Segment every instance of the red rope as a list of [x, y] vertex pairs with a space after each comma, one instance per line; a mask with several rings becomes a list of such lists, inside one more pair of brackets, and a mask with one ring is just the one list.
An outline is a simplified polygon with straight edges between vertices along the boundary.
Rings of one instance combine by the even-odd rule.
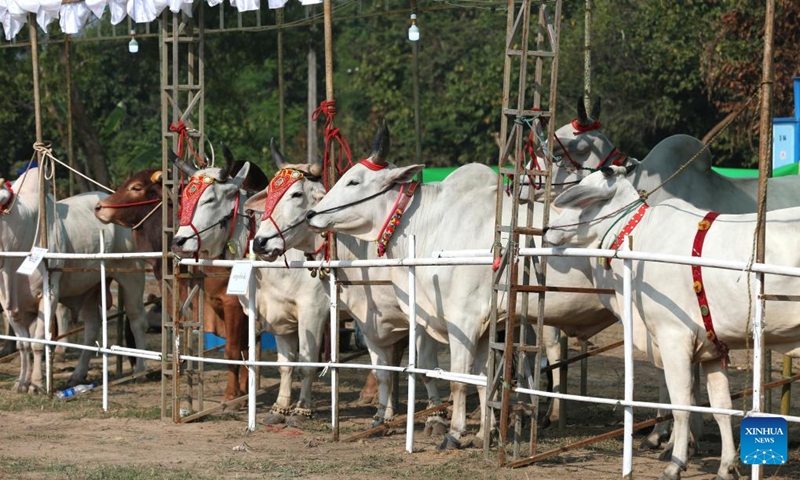
[[[341, 134], [339, 128], [334, 127], [334, 118], [336, 113], [335, 100], [323, 100], [320, 105], [312, 114], [312, 120], [317, 121], [322, 114], [326, 116], [324, 125], [325, 141], [325, 147], [323, 161], [323, 184], [327, 191], [330, 187], [328, 181], [330, 168], [335, 168], [338, 175], [342, 174], [352, 167], [352, 153], [348, 142]], [[334, 140], [339, 143], [338, 155], [335, 164], [331, 158], [331, 146]]]
[[185, 124], [182, 120], [178, 120], [178, 122], [170, 125], [169, 130], [178, 134], [178, 150], [177, 154], [178, 158], [183, 159], [184, 157], [184, 146], [188, 147], [189, 152], [194, 156], [197, 165], [203, 168], [206, 166], [206, 162], [202, 159], [199, 156], [192, 145], [188, 132], [188, 130]]

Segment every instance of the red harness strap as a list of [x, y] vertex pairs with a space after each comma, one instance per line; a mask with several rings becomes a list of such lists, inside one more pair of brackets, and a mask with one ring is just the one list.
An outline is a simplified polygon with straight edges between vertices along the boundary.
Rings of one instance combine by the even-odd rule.
[[420, 182], [413, 182], [407, 185], [409, 189], [405, 190], [406, 184], [401, 184], [399, 195], [392, 209], [392, 213], [385, 223], [378, 237], [377, 252], [379, 257], [385, 255], [387, 246], [396, 228], [399, 224], [402, 216]]
[[[649, 206], [648, 204], [643, 203], [636, 212], [629, 220], [628, 222], [610, 246], [609, 249], [616, 250], [622, 245], [624, 238], [632, 233], [634, 229], [640, 222]], [[600, 259], [601, 264], [603, 265], [605, 269], [610, 269], [611, 267], [610, 263], [612, 259], [610, 258]]]
[[[728, 347], [723, 342], [719, 340], [714, 330], [712, 318], [702, 279], [702, 270], [700, 266], [692, 266], [693, 288], [697, 296], [700, 311], [706, 333], [706, 337], [714, 343], [723, 360], [723, 364], [727, 366], [728, 360]], [[703, 220], [698, 223], [696, 236], [693, 243], [692, 252], [692, 257], [701, 257], [703, 245], [706, 235], [712, 224], [719, 214], [715, 212], [708, 212], [705, 216]]]

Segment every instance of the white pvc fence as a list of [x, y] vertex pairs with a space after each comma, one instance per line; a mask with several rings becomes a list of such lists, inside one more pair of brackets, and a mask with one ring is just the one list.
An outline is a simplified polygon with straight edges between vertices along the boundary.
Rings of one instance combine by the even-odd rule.
[[[631, 260], [641, 260], [720, 268], [741, 271], [749, 269], [746, 261], [727, 261], [687, 256], [665, 255], [618, 250], [567, 248], [521, 248], [520, 256], [543, 256], [556, 255], [582, 257], [614, 257], [624, 260], [623, 286], [624, 308], [623, 314], [625, 379], [624, 399], [616, 399], [555, 393], [516, 387], [517, 392], [561, 399], [620, 406], [624, 407], [624, 443], [622, 473], [624, 477], [632, 474], [633, 408], [671, 409], [707, 413], [718, 413], [737, 416], [780, 416], [752, 410], [748, 411], [633, 401], [633, 349], [631, 319]], [[252, 361], [256, 356], [256, 342], [254, 306], [254, 278], [252, 274], [249, 283], [249, 360], [229, 360], [180, 355], [182, 359], [208, 363], [245, 365], [249, 370], [248, 427], [251, 431], [256, 429], [256, 410], [255, 367], [305, 366], [323, 368], [321, 376], [330, 371], [332, 386], [332, 427], [337, 427], [338, 409], [335, 401], [338, 397], [338, 368], [386, 370], [408, 374], [408, 402], [406, 440], [406, 451], [412, 452], [414, 434], [413, 423], [415, 407], [415, 375], [419, 374], [439, 379], [486, 387], [488, 379], [484, 376], [416, 368], [415, 322], [410, 322], [408, 366], [402, 367], [338, 363], [338, 353], [335, 347], [331, 348], [331, 360], [327, 362], [284, 362]], [[414, 241], [412, 237], [410, 244], [410, 257], [402, 259], [335, 261], [288, 261], [288, 268], [331, 268], [330, 287], [331, 299], [335, 298], [336, 268], [408, 267], [410, 318], [415, 318], [415, 267], [437, 265], [492, 265], [493, 259], [488, 250], [438, 251], [433, 258], [416, 258], [414, 254]], [[57, 345], [96, 352], [103, 355], [103, 410], [108, 409], [108, 355], [125, 355], [160, 361], [162, 357], [161, 352], [127, 348], [108, 344], [105, 292], [102, 297], [103, 317], [102, 344], [94, 347], [50, 340], [50, 329], [46, 327], [46, 339], [29, 341], [46, 345], [47, 368], [49, 368], [49, 348]], [[44, 259], [76, 259], [101, 260], [100, 279], [105, 283], [105, 260], [125, 258], [159, 258], [161, 253], [117, 254], [64, 254], [46, 253]], [[283, 262], [270, 263], [261, 261], [199, 260], [183, 259], [181, 264], [232, 267], [237, 263], [245, 262], [256, 268], [287, 268]], [[754, 341], [753, 346], [754, 365], [760, 365], [762, 354], [758, 337], [763, 324], [761, 302], [755, 297]], [[800, 277], [800, 268], [760, 264], [752, 264], [749, 271]], [[338, 325], [336, 318], [336, 304], [331, 300], [331, 345], [337, 345]], [[753, 372], [753, 395], [756, 399], [762, 389], [762, 368], [754, 367]], [[26, 257], [29, 253], [1, 252], [0, 257]], [[781, 416], [788, 421], [800, 423], [800, 416]], [[53, 311], [47, 294], [44, 311]], [[754, 479], [762, 466], [753, 464]], [[18, 338], [0, 335], [2, 339], [18, 340]]]

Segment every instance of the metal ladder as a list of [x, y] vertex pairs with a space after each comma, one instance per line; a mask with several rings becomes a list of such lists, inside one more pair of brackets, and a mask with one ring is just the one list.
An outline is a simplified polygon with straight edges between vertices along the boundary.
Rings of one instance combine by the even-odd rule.
[[[171, 300], [162, 302], [162, 344], [161, 417], [181, 422], [181, 410], [203, 411], [203, 363], [192, 361], [179, 362], [176, 353], [201, 356], [203, 351], [202, 272], [179, 273], [178, 265], [171, 261], [170, 244], [177, 222], [169, 216], [167, 208], [162, 208], [162, 298]], [[162, 164], [164, 186], [162, 200], [165, 207], [170, 201], [175, 207], [173, 216], [177, 214], [179, 195], [179, 179], [167, 153], [169, 149], [177, 150], [177, 137], [169, 127], [182, 119], [191, 130], [188, 136], [198, 140], [205, 138], [204, 95], [204, 37], [203, 32], [204, 8], [201, 1], [196, 7], [197, 27], [194, 19], [165, 10], [161, 17], [159, 41], [161, 68], [161, 96]], [[189, 278], [189, 298], [185, 309], [180, 308], [179, 282]], [[197, 153], [202, 156], [204, 148], [203, 141], [197, 141]], [[181, 382], [181, 376], [185, 381], [185, 389]]]
[[[525, 126], [533, 127], [536, 122], [547, 122], [547, 137], [551, 146], [555, 129], [552, 121], [555, 112], [561, 1], [525, 0], [518, 4], [510, 1], [507, 20], [500, 141], [499, 171], [495, 237], [493, 249], [494, 265], [492, 301], [494, 307], [490, 327], [487, 404], [485, 431], [490, 432], [490, 422], [499, 415], [499, 424], [497, 428], [498, 461], [501, 466], [507, 463], [508, 448], [513, 443], [511, 454], [516, 459], [520, 457], [524, 416], [530, 416], [530, 457], [536, 454], [537, 433], [538, 397], [532, 395], [527, 402], [510, 389], [515, 385], [537, 389], [540, 382], [540, 361], [542, 350], [539, 342], [526, 336], [527, 316], [515, 314], [519, 302], [522, 306], [521, 312], [527, 311], [529, 293], [538, 293], [538, 321], [535, 327], [536, 339], [542, 338], [546, 268], [546, 259], [518, 258], [519, 246], [532, 247], [548, 221], [550, 185], [551, 181], [548, 166], [553, 158], [545, 159], [543, 170], [526, 168], [523, 149], [527, 134]], [[519, 201], [521, 181], [532, 176], [544, 179], [545, 203], [521, 205]], [[543, 208], [541, 226], [533, 226], [534, 208]], [[511, 179], [510, 197], [506, 198], [506, 189], [502, 179], [507, 177]], [[509, 200], [511, 214], [504, 225], [503, 213]], [[532, 108], [526, 108], [528, 90], [533, 92]], [[509, 414], [514, 416], [512, 438], [509, 438]], [[488, 459], [491, 441], [484, 444], [485, 455]], [[528, 72], [533, 66], [533, 83], [528, 83]], [[532, 273], [538, 280], [538, 286], [532, 286], [530, 280]], [[528, 354], [534, 354], [535, 360], [531, 366], [528, 361]], [[549, 71], [549, 85], [542, 82]], [[505, 340], [498, 340], [498, 335], [504, 332]], [[534, 141], [541, 144], [541, 139], [534, 135]]]

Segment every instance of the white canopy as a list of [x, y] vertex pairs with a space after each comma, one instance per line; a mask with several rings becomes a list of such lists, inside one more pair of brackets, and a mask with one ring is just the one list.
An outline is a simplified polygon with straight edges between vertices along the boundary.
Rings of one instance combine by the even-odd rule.
[[[35, 13], [38, 25], [45, 30], [53, 21], [58, 20], [61, 30], [68, 34], [75, 34], [83, 29], [91, 14], [99, 19], [108, 7], [111, 23], [115, 25], [123, 21], [127, 14], [135, 23], [148, 23], [153, 21], [168, 7], [173, 14], [182, 11], [190, 17], [193, 0], [88, 0], [71, 3], [64, 3], [60, 0], [0, 0], [0, 19], [6, 40], [11, 40], [18, 34], [27, 21], [29, 13]], [[262, 0], [230, 0], [230, 4], [241, 12], [259, 10]], [[281, 8], [290, 0], [268, 0], [269, 9]], [[302, 5], [320, 4], [324, 0], [299, 0]], [[225, 0], [204, 0], [211, 6], [215, 6]]]

